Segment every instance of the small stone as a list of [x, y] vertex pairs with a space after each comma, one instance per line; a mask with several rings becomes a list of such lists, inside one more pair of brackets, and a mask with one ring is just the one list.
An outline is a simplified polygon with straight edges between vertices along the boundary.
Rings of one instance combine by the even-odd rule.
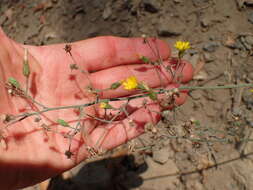
[[248, 20], [252, 25], [253, 23], [253, 12], [251, 12], [248, 16]]
[[206, 51], [203, 55], [203, 57], [206, 63], [207, 63], [211, 62], [215, 60], [215, 57], [211, 54], [207, 52]]
[[253, 0], [244, 0], [244, 3], [247, 5], [252, 6], [253, 4]]
[[249, 117], [246, 118], [246, 122], [252, 129], [253, 127], [253, 119]]
[[238, 39], [240, 40], [242, 45], [243, 45], [246, 50], [251, 50], [251, 45], [247, 43], [247, 42], [244, 36], [242, 36]]
[[209, 52], [214, 52], [217, 48], [218, 46], [219, 48], [219, 43], [212, 41], [210, 42], [209, 42], [205, 44], [204, 43], [203, 50]]
[[230, 36], [227, 36], [227, 38], [225, 42], [224, 41], [224, 46], [225, 46], [229, 48], [235, 49], [235, 46], [236, 42], [234, 38]]
[[194, 54], [198, 54], [198, 51], [194, 49], [189, 49], [188, 52], [192, 57]]
[[181, 0], [174, 0], [174, 3], [181, 3], [183, 1]]
[[192, 56], [187, 53], [184, 57], [184, 59], [189, 61], [193, 66], [193, 67], [197, 67], [195, 66], [197, 65], [199, 61], [199, 56], [200, 58], [199, 54], [196, 54], [192, 55]]
[[45, 39], [45, 41], [49, 41], [49, 40], [58, 38], [58, 34], [57, 36], [56, 32], [52, 31], [47, 33], [46, 33], [44, 37]]
[[199, 71], [199, 73], [193, 77], [194, 80], [201, 81], [206, 80], [208, 78], [208, 74], [204, 71], [203, 70]]
[[234, 116], [241, 116], [242, 114], [242, 109], [239, 107], [237, 106], [232, 108], [232, 112]]
[[154, 150], [153, 153], [153, 160], [158, 163], [163, 164], [165, 164], [168, 160], [170, 156], [170, 154], [168, 150], [168, 148], [164, 147], [166, 148], [163, 148], [159, 150]]
[[246, 50], [244, 46], [239, 38], [237, 38], [235, 42], [235, 46], [233, 46], [237, 49], [244, 51]]
[[202, 96], [202, 94], [198, 91], [193, 91], [192, 90], [191, 95], [195, 101], [196, 100], [197, 100], [201, 98]]
[[164, 37], [168, 37], [177, 36], [181, 35], [184, 30], [185, 29], [184, 24], [177, 24], [183, 21], [181, 21], [173, 18], [174, 19], [164, 19], [160, 20], [160, 21], [157, 27], [158, 28], [157, 32], [159, 36]]
[[102, 16], [104, 20], [106, 20], [112, 15], [112, 11], [111, 4], [109, 3], [107, 3], [103, 12]]
[[233, 52], [234, 55], [238, 55], [240, 52], [240, 50], [238, 49], [234, 49]]
[[253, 46], [253, 36], [251, 35], [249, 35], [245, 37], [245, 42], [250, 45]]
[[252, 80], [253, 80], [253, 73], [251, 71], [248, 75], [248, 78]]
[[192, 0], [195, 7], [196, 6], [202, 6], [210, 2], [208, 1], [210, 0]]
[[203, 18], [202, 18], [200, 22], [201, 22], [201, 26], [204, 27], [208, 27], [210, 25], [210, 21], [209, 18], [205, 17]]
[[245, 104], [247, 109], [249, 110], [253, 110], [253, 97], [252, 93], [249, 89], [247, 90], [248, 89], [244, 90], [242, 97], [243, 101]]
[[142, 2], [144, 6], [145, 11], [152, 13], [157, 13], [159, 11], [160, 3], [159, 4], [158, 0], [143, 0]]

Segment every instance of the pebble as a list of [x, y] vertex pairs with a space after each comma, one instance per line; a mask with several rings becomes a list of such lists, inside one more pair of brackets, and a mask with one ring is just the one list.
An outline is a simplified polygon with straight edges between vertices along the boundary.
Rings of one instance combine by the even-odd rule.
[[160, 164], [165, 164], [168, 160], [171, 155], [170, 154], [167, 147], [165, 147], [159, 150], [154, 150], [153, 153], [153, 157], [152, 157], [154, 161]]
[[247, 43], [247, 42], [244, 36], [240, 36], [240, 38], [239, 38], [241, 42], [241, 43], [244, 47], [246, 50], [251, 50], [251, 45]]
[[206, 63], [207, 63], [211, 62], [215, 60], [215, 57], [211, 54], [207, 52], [206, 51], [203, 55], [203, 57]]
[[189, 49], [188, 52], [192, 57], [193, 55], [198, 54], [198, 51], [195, 49]]
[[194, 5], [197, 6], [202, 6], [206, 4], [207, 3], [209, 3], [209, 0], [192, 0]]
[[229, 47], [227, 48], [235, 49], [235, 45], [236, 41], [233, 37], [229, 36], [227, 36], [227, 38], [225, 42], [224, 41], [224, 46]]
[[174, 3], [182, 3], [182, 0], [174, 0]]
[[112, 14], [112, 10], [111, 5], [110, 3], [107, 3], [103, 12], [102, 16], [104, 20], [108, 19]]
[[252, 111], [246, 111], [244, 115], [244, 117], [246, 121], [246, 122], [249, 126], [253, 128], [253, 122]]
[[208, 42], [204, 44], [203, 49], [205, 51], [210, 52], [214, 52], [217, 48], [218, 46], [219, 48], [219, 43], [217, 42], [210, 41], [212, 42]]
[[252, 128], [253, 128], [253, 122], [252, 118], [246, 118], [246, 121], [248, 125]]
[[195, 54], [191, 56], [191, 55], [187, 53], [184, 57], [184, 59], [189, 61], [195, 68], [196, 66], [197, 65], [199, 61], [199, 56], [200, 58], [199, 54]]
[[234, 55], [238, 55], [240, 52], [240, 50], [236, 49], [234, 49], [233, 52]]
[[210, 25], [210, 21], [209, 18], [205, 17], [203, 18], [202, 18], [200, 22], [201, 22], [201, 26], [204, 27], [208, 27]]
[[178, 23], [182, 22], [177, 19], [172, 19], [168, 18], [170, 19], [164, 19], [160, 20], [160, 21], [157, 28], [158, 28], [157, 32], [159, 36], [164, 37], [170, 37], [177, 36], [181, 35], [184, 30], [185, 29], [184, 24], [178, 24]]
[[239, 107], [237, 106], [232, 108], [232, 112], [234, 116], [241, 116], [242, 114], [242, 109]]
[[253, 46], [253, 36], [251, 35], [247, 35], [249, 36], [245, 36], [245, 39], [246, 43], [252, 46]]
[[200, 71], [199, 72], [199, 73], [193, 77], [193, 79], [199, 81], [203, 81], [207, 79], [208, 78], [208, 74], [204, 71], [202, 70]]
[[247, 109], [249, 110], [253, 110], [253, 99], [252, 92], [248, 89], [246, 89], [243, 93], [242, 97], [243, 101], [245, 104]]
[[202, 96], [202, 94], [198, 91], [193, 91], [192, 90], [191, 95], [195, 101], [196, 100], [197, 100], [201, 98]]
[[253, 12], [251, 12], [248, 16], [248, 20], [252, 25], [253, 23]]
[[160, 3], [156, 0], [143, 0], [143, 3], [145, 11], [152, 13], [157, 13], [159, 11]]
[[251, 71], [248, 75], [248, 78], [252, 80], [253, 80], [253, 73]]
[[240, 39], [236, 39], [234, 46], [235, 49], [237, 49], [245, 51], [246, 50]]

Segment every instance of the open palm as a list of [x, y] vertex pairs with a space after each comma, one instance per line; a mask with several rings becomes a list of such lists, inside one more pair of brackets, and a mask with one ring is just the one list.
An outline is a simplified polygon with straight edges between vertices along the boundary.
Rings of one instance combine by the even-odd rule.
[[[100, 37], [70, 44], [72, 48], [71, 54], [75, 61], [64, 50], [65, 44], [38, 47], [21, 45], [9, 39], [0, 30], [0, 78], [1, 82], [0, 91], [0, 114], [19, 114], [23, 112], [31, 112], [38, 109], [43, 109], [38, 105], [32, 105], [22, 98], [9, 95], [4, 85], [9, 77], [14, 77], [25, 87], [25, 78], [22, 73], [22, 64], [25, 47], [29, 52], [29, 62], [31, 66], [30, 88], [29, 93], [36, 100], [48, 108], [63, 106], [84, 104], [95, 100], [95, 96], [86, 90], [89, 85], [96, 89], [106, 89], [113, 83], [134, 75], [139, 81], [143, 81], [152, 87], [159, 87], [162, 80], [168, 88], [172, 87], [171, 76], [162, 71], [158, 74], [156, 68], [139, 62], [139, 56], [143, 55], [154, 59], [157, 58], [149, 47], [140, 38], [131, 39], [111, 37]], [[159, 118], [159, 105], [150, 102], [147, 108], [143, 108], [143, 100], [137, 99], [129, 103], [128, 117], [118, 117], [117, 121], [110, 123], [103, 123], [91, 118], [83, 120], [81, 132], [76, 134], [71, 142], [71, 150], [73, 154], [69, 160], [65, 154], [70, 144], [70, 138], [65, 137], [72, 129], [55, 124], [57, 119], [61, 118], [68, 122], [72, 128], [79, 122], [77, 109], [64, 109], [42, 113], [40, 122], [34, 122], [35, 116], [27, 118], [8, 127], [4, 132], [5, 141], [0, 144], [0, 184], [3, 189], [14, 189], [34, 184], [73, 167], [86, 158], [90, 156], [89, 148], [99, 144], [99, 148], [107, 150], [117, 146], [143, 133], [145, 123], [150, 122], [157, 122]], [[136, 91], [128, 91], [120, 87], [116, 90], [110, 90], [99, 94], [101, 98], [125, 97], [136, 93]], [[170, 49], [164, 42], [157, 40], [150, 43], [158, 49], [162, 58], [167, 59], [170, 55]], [[91, 116], [102, 118], [105, 111], [97, 106], [85, 107], [82, 112]], [[185, 64], [183, 71], [183, 82], [190, 80], [192, 76], [192, 69], [190, 64]], [[186, 96], [183, 92], [177, 100], [177, 104], [182, 104]], [[70, 64], [77, 63], [79, 70], [70, 70]], [[112, 106], [117, 107], [126, 102], [114, 102]], [[51, 131], [46, 131], [42, 126], [48, 126]], [[6, 125], [0, 122], [0, 130]], [[130, 125], [130, 120], [135, 122], [135, 126]]]

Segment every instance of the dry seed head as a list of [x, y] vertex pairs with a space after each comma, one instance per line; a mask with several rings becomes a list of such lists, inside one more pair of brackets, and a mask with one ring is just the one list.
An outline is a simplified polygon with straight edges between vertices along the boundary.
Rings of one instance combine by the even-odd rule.
[[67, 53], [71, 53], [72, 48], [70, 44], [66, 44], [64, 48], [64, 49], [66, 52]]
[[179, 93], [179, 89], [177, 88], [175, 88], [171, 91], [173, 91], [173, 93]]
[[41, 121], [41, 118], [37, 117], [35, 119], [34, 117], [34, 122], [38, 122]]
[[131, 119], [128, 119], [130, 120], [128, 121], [131, 128], [132, 127], [136, 127], [136, 123]]
[[152, 133], [156, 134], [158, 132], [157, 128], [153, 125], [152, 126], [152, 130], [151, 128]]
[[8, 91], [8, 94], [13, 95], [14, 93], [15, 92], [11, 89], [8, 89], [7, 93]]
[[191, 118], [189, 119], [191, 123], [193, 123], [197, 120], [193, 117], [189, 117]]
[[167, 97], [171, 97], [173, 94], [173, 92], [171, 91], [166, 91], [165, 94]]
[[13, 120], [14, 120], [14, 116], [12, 115], [6, 114], [2, 114], [0, 118], [1, 118], [1, 122], [3, 123], [7, 123]]

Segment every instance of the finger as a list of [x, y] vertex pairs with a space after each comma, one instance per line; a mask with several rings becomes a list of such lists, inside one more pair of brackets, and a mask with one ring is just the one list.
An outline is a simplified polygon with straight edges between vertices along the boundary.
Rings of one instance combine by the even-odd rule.
[[[186, 100], [187, 96], [187, 92], [185, 91], [181, 91], [177, 94], [172, 95], [174, 96], [167, 94], [158, 94], [157, 99], [157, 101], [152, 100], [148, 97], [139, 98], [133, 99], [132, 100], [128, 102], [127, 100], [115, 101], [110, 101], [109, 104], [115, 109], [110, 109], [106, 111], [107, 120], [114, 120], [112, 121], [122, 120], [137, 110], [148, 105], [153, 104], [155, 103], [160, 105], [162, 110], [167, 109], [172, 109], [173, 107], [182, 105]], [[98, 109], [97, 115], [101, 118], [105, 117], [105, 110], [103, 109]], [[178, 85], [174, 85], [172, 84], [167, 86], [165, 89], [168, 90], [173, 89], [178, 87]]]
[[154, 124], [158, 122], [160, 118], [160, 114], [156, 113], [160, 111], [159, 106], [155, 104], [153, 104], [148, 106], [148, 108], [141, 108], [136, 111], [133, 113], [127, 118], [121, 121], [106, 125], [102, 125], [98, 127], [92, 132], [91, 136], [90, 136], [94, 145], [99, 144], [102, 149], [106, 150], [111, 149], [121, 144], [125, 143], [135, 137], [136, 137], [144, 132], [144, 130], [145, 124], [149, 123], [153, 123]]
[[[140, 56], [145, 56], [150, 57], [152, 61], [156, 59], [160, 56], [163, 59], [169, 58], [171, 51], [167, 44], [161, 40], [155, 39], [148, 39], [150, 46], [146, 43], [143, 43], [143, 38], [124, 38], [108, 36], [107, 37], [98, 37], [90, 39], [77, 42], [71, 44], [71, 53], [78, 64], [80, 63], [82, 68], [91, 72], [116, 66], [121, 65], [130, 64], [134, 64], [140, 62]], [[38, 47], [32, 46], [26, 46], [32, 54], [35, 57], [39, 60], [43, 61], [43, 63], [49, 62], [53, 60], [55, 64], [60, 64], [60, 67], [71, 64], [72, 62], [69, 55], [63, 49], [65, 45], [63, 44], [58, 44], [56, 45], [42, 46]], [[69, 67], [65, 68], [69, 71]], [[159, 55], [156, 53], [159, 52]]]
[[[151, 65], [143, 64], [138, 64], [136, 65], [120, 66], [108, 69], [93, 73], [90, 76], [93, 83], [93, 87], [96, 89], [104, 89], [109, 88], [112, 84], [121, 80], [125, 79], [130, 76], [135, 76], [139, 82], [145, 82], [149, 87], [154, 88], [161, 86], [165, 86], [171, 83], [173, 78], [170, 72], [163, 67], [160, 69]], [[193, 68], [191, 64], [186, 61], [182, 61], [181, 67], [177, 68], [177, 73], [179, 77], [180, 74], [180, 79], [182, 83], [184, 83], [192, 79], [193, 73]], [[105, 91], [100, 94], [101, 98], [117, 97], [129, 95], [136, 93], [136, 91], [132, 90], [125, 90], [122, 86], [116, 90], [111, 90]], [[170, 65], [170, 62], [164, 62], [165, 67]]]
[[[160, 40], [156, 39], [148, 39], [148, 43], [144, 43], [143, 38], [130, 38], [108, 37], [98, 37], [86, 41], [78, 42], [73, 44], [73, 55], [77, 54], [78, 57], [80, 57], [80, 60], [88, 71], [95, 71], [108, 68], [113, 67], [120, 65], [140, 63], [140, 55], [148, 57], [152, 60], [156, 60], [160, 55], [162, 59], [167, 59], [170, 55], [170, 49], [166, 43]], [[156, 53], [159, 52], [159, 55]]]

